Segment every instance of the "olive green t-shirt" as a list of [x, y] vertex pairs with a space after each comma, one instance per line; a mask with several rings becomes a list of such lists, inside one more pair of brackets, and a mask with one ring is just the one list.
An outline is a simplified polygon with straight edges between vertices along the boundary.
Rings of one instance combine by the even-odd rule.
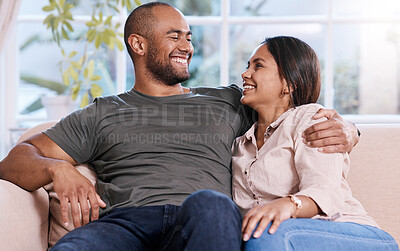
[[241, 90], [235, 84], [227, 87], [211, 88], [201, 87], [191, 88], [191, 92], [186, 94], [162, 97], [148, 96], [133, 89], [119, 95], [97, 98], [94, 103], [67, 116], [53, 127], [44, 132], [50, 138], [68, 154], [79, 163], [89, 163], [94, 167], [98, 177], [98, 193], [108, 206], [100, 211], [101, 215], [116, 207], [132, 207], [162, 205], [168, 204], [179, 205], [193, 192], [203, 189], [211, 189], [231, 196], [231, 147], [234, 140], [248, 129], [254, 120], [250, 109], [240, 104]]

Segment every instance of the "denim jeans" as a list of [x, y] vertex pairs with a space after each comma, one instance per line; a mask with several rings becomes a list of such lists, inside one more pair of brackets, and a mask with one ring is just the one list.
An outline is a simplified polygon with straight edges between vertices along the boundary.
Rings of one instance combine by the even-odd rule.
[[240, 250], [241, 242], [241, 216], [237, 207], [231, 199], [225, 195], [211, 190], [202, 190], [194, 193], [186, 199], [180, 207], [172, 205], [137, 207], [121, 208], [115, 209], [98, 220], [89, 223], [72, 231], [59, 240], [51, 250], [103, 250], [107, 251], [116, 250], [232, 250]]
[[282, 250], [305, 250], [342, 251], [347, 250], [356, 251], [381, 250], [390, 251], [399, 250], [398, 246], [394, 238], [384, 231], [378, 228], [370, 226], [347, 222], [336, 222], [313, 219], [288, 219], [280, 224], [277, 231], [273, 234], [268, 234], [269, 225], [259, 239], [252, 238], [243, 244], [245, 251]]

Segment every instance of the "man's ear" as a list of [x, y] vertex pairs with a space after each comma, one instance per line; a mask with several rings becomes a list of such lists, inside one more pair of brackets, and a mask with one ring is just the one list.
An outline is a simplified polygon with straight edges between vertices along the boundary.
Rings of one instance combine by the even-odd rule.
[[134, 53], [138, 55], [143, 56], [145, 53], [147, 44], [146, 43], [145, 38], [137, 34], [131, 34], [128, 38], [128, 43]]

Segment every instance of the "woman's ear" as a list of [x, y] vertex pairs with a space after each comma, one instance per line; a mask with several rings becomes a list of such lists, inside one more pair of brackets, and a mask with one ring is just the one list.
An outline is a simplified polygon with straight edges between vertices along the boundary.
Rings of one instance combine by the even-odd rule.
[[137, 34], [131, 34], [128, 38], [128, 43], [134, 53], [138, 55], [143, 56], [145, 53], [146, 49], [146, 45], [145, 38]]
[[288, 94], [293, 92], [294, 91], [292, 86], [287, 83], [286, 79], [283, 79], [282, 84], [283, 85], [282, 88], [283, 93]]

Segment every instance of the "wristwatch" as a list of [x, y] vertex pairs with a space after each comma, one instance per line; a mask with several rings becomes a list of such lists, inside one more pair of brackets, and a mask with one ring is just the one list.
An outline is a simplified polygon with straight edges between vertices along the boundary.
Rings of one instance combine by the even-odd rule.
[[296, 210], [292, 217], [292, 218], [296, 218], [297, 212], [300, 209], [302, 209], [302, 202], [297, 196], [293, 195], [289, 195], [291, 202], [293, 202], [295, 204], [296, 208]]

